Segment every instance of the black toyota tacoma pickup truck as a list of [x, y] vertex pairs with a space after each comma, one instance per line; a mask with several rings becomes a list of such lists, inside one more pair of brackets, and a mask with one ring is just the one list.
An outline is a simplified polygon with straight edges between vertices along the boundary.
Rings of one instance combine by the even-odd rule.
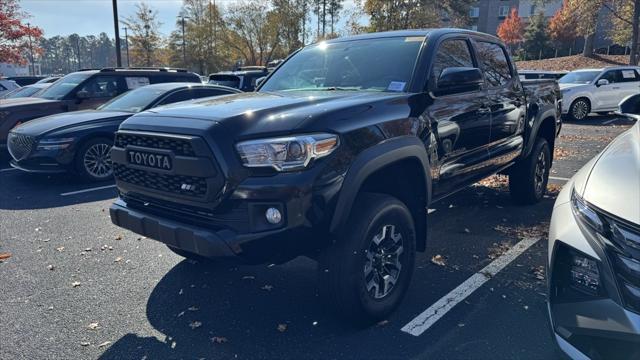
[[378, 33], [337, 39], [308, 46], [292, 55], [253, 92], [197, 101], [178, 107], [151, 110], [133, 116], [120, 125], [111, 154], [119, 195], [109, 212], [114, 224], [164, 243], [184, 257], [237, 258], [250, 262], [284, 262], [301, 254], [317, 260], [321, 293], [342, 315], [365, 324], [384, 318], [397, 306], [408, 288], [417, 251], [425, 251], [427, 236], [427, 209], [429, 204], [497, 172], [509, 174], [511, 195], [519, 203], [536, 203], [545, 193], [555, 139], [560, 129], [559, 90], [554, 80], [540, 80], [523, 86], [503, 44], [495, 37], [466, 30], [437, 29]]

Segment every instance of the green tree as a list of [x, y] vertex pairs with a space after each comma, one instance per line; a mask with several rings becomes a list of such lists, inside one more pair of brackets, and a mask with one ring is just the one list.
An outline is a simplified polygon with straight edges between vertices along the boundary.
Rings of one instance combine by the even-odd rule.
[[136, 4], [136, 11], [134, 15], [126, 18], [122, 23], [130, 29], [131, 33], [129, 36], [130, 48], [130, 60], [133, 65], [140, 65], [149, 66], [160, 65], [154, 53], [163, 45], [163, 40], [160, 34], [159, 29], [161, 25], [157, 18], [158, 14], [157, 10], [152, 9], [146, 2]]
[[370, 31], [376, 31], [397, 30], [401, 29], [416, 28], [438, 27], [443, 25], [443, 18], [448, 18], [449, 22], [455, 26], [465, 26], [469, 23], [468, 11], [474, 0], [366, 0], [363, 5], [363, 10], [370, 18]]
[[540, 12], [535, 15], [530, 17], [530, 21], [525, 30], [524, 37], [524, 49], [527, 55], [527, 58], [543, 58], [545, 52], [549, 47], [549, 37], [547, 33], [547, 22], [543, 12]]

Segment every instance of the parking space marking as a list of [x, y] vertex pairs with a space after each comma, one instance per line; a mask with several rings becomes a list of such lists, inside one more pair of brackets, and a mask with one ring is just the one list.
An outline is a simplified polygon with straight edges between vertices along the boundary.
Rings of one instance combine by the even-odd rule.
[[61, 193], [60, 196], [67, 196], [72, 195], [89, 192], [94, 191], [111, 188], [113, 188], [117, 185], [106, 185], [108, 186], [104, 186], [86, 189], [75, 191], [65, 193]]
[[504, 254], [495, 260], [440, 299], [404, 326], [400, 330], [414, 336], [419, 336], [432, 326], [458, 304], [465, 299], [502, 270], [520, 255], [541, 239], [539, 238], [525, 238], [516, 244]]
[[549, 179], [561, 181], [565, 181], [565, 182], [570, 180], [570, 178], [561, 177], [549, 176]]
[[19, 170], [15, 168], [3, 168], [5, 169], [0, 169], [0, 172], [6, 172]]

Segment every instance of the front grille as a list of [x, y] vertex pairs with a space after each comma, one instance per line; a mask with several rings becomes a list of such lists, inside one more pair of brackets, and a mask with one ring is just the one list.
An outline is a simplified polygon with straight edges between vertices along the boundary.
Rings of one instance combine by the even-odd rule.
[[115, 146], [124, 148], [128, 145], [136, 146], [155, 149], [172, 150], [176, 155], [185, 156], [195, 156], [195, 152], [191, 143], [188, 139], [184, 139], [171, 137], [164, 137], [152, 135], [140, 134], [134, 134], [118, 132], [115, 138]]
[[612, 246], [608, 246], [608, 253], [614, 268], [623, 299], [628, 308], [636, 312], [640, 312], [640, 227], [611, 217], [605, 217], [609, 229], [607, 238], [611, 241]]
[[113, 168], [115, 176], [120, 180], [128, 183], [162, 192], [198, 198], [204, 197], [207, 193], [207, 183], [206, 178], [191, 176], [163, 174], [130, 168], [120, 164], [114, 163]]
[[33, 149], [35, 144], [35, 139], [31, 136], [26, 135], [18, 133], [10, 132], [8, 138], [7, 144], [10, 155], [17, 161], [22, 160], [29, 156]]

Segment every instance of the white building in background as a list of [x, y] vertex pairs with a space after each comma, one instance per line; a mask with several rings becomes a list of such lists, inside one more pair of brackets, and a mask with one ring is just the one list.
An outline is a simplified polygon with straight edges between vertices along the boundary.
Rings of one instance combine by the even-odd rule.
[[[23, 65], [15, 64], [0, 62], [0, 77], [25, 76], [30, 75], [30, 64]], [[39, 63], [35, 63], [33, 66], [34, 75], [41, 75], [41, 67]]]

